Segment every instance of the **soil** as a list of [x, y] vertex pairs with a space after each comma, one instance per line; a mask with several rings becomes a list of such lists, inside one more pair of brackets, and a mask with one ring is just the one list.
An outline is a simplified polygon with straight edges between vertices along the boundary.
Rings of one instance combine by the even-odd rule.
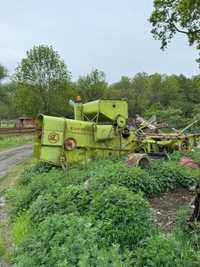
[[0, 177], [5, 175], [9, 169], [14, 167], [18, 162], [22, 161], [32, 155], [33, 151], [33, 145], [27, 144], [29, 145], [24, 145], [16, 148], [10, 149], [0, 152]]
[[177, 189], [172, 192], [168, 192], [162, 193], [158, 196], [153, 197], [149, 200], [150, 202], [151, 207], [156, 210], [158, 223], [164, 231], [171, 231], [175, 225], [176, 218], [177, 214], [177, 211], [182, 207], [188, 207], [192, 206], [190, 204], [195, 195], [191, 190], [180, 188], [181, 189]]

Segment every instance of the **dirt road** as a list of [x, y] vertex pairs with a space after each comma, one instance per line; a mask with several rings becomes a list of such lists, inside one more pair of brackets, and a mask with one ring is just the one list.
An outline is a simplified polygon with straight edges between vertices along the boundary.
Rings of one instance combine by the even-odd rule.
[[6, 174], [7, 171], [21, 161], [22, 161], [31, 156], [33, 152], [33, 145], [31, 144], [27, 144], [29, 145], [24, 145], [16, 148], [10, 149], [0, 152], [0, 177]]

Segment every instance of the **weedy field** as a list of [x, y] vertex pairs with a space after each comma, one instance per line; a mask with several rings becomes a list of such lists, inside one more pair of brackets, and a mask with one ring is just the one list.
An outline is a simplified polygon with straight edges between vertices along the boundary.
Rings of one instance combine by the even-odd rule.
[[0, 136], [0, 151], [2, 150], [11, 148], [19, 146], [25, 144], [31, 143], [33, 142], [33, 138], [35, 138], [31, 135], [21, 135], [17, 136]]
[[[17, 180], [16, 185], [7, 191], [6, 196], [11, 225], [11, 235], [13, 243], [12, 266], [19, 267], [43, 267], [58, 267], [77, 266], [84, 267], [93, 266], [104, 267], [132, 266], [141, 267], [145, 266], [154, 267], [168, 266], [181, 267], [199, 267], [200, 257], [200, 242], [199, 237], [200, 229], [197, 225], [192, 228], [186, 223], [191, 211], [189, 205], [178, 212], [176, 224], [170, 232], [163, 231], [158, 223], [157, 213], [150, 205], [152, 197], [158, 196], [163, 192], [172, 192], [178, 188], [186, 189], [194, 185], [199, 178], [199, 171], [178, 165], [176, 161], [182, 154], [174, 153], [169, 161], [153, 161], [148, 169], [144, 170], [137, 168], [128, 168], [123, 161], [109, 161], [111, 160], [89, 162], [85, 165], [76, 165], [65, 171], [56, 168], [44, 163], [37, 163], [24, 170]], [[200, 164], [200, 151], [187, 153]]]

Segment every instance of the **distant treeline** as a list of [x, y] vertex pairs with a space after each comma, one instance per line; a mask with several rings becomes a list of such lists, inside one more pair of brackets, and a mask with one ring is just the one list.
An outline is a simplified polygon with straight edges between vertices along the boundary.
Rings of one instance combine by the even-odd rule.
[[[73, 117], [73, 111], [68, 103], [69, 99], [73, 99], [77, 94], [82, 97], [83, 102], [104, 98], [114, 99], [127, 98], [129, 103], [129, 116], [133, 116], [139, 114], [148, 118], [153, 115], [157, 116], [158, 121], [168, 122], [171, 127], [180, 128], [193, 121], [200, 119], [200, 76], [195, 76], [189, 79], [183, 75], [170, 75], [139, 73], [132, 77], [122, 76], [119, 82], [111, 84], [107, 83], [105, 74], [101, 71], [95, 70], [85, 76], [81, 77], [76, 81], [72, 81], [72, 77], [65, 64], [58, 54], [52, 47], [44, 46], [34, 47], [27, 52], [27, 56], [21, 61], [11, 82], [5, 83], [0, 83], [0, 119], [10, 119], [22, 116], [35, 116], [39, 113], [43, 113], [58, 116]], [[0, 66], [0, 81], [7, 76], [7, 72], [3, 66]]]

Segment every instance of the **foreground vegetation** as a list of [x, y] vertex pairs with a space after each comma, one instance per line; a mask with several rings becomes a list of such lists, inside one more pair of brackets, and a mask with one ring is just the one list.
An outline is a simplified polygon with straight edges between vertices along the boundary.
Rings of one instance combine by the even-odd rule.
[[[191, 210], [184, 210], [180, 213], [175, 230], [171, 233], [163, 233], [156, 224], [155, 212], [149, 207], [148, 198], [153, 195], [180, 187], [191, 187], [199, 178], [199, 172], [176, 164], [176, 159], [180, 157], [180, 153], [175, 153], [169, 161], [164, 162], [154, 161], [148, 170], [143, 170], [139, 168], [128, 168], [123, 161], [96, 161], [72, 167], [66, 172], [43, 163], [39, 163], [28, 168], [18, 178], [16, 186], [7, 192], [7, 198], [12, 228], [12, 237], [14, 244], [14, 251], [12, 259], [13, 265], [17, 267], [36, 266], [54, 267], [77, 266], [139, 266], [176, 266], [180, 267], [185, 266], [190, 267], [199, 266], [200, 255], [199, 246], [199, 227], [190, 228], [186, 222]], [[194, 159], [199, 161], [200, 151], [188, 153]]]
[[6, 149], [16, 147], [24, 144], [28, 144], [33, 142], [33, 136], [31, 135], [23, 135], [19, 136], [0, 136], [0, 151]]
[[2, 200], [4, 201], [4, 196], [5, 192], [11, 188], [16, 182], [16, 180], [19, 175], [24, 169], [27, 165], [33, 164], [33, 160], [31, 158], [20, 163], [14, 168], [9, 171], [5, 176], [1, 177], [0, 178], [0, 266], [4, 267], [5, 266], [10, 266], [9, 264], [11, 256], [11, 251], [12, 241], [10, 235], [9, 222], [9, 218], [7, 215], [6, 207], [3, 205]]

